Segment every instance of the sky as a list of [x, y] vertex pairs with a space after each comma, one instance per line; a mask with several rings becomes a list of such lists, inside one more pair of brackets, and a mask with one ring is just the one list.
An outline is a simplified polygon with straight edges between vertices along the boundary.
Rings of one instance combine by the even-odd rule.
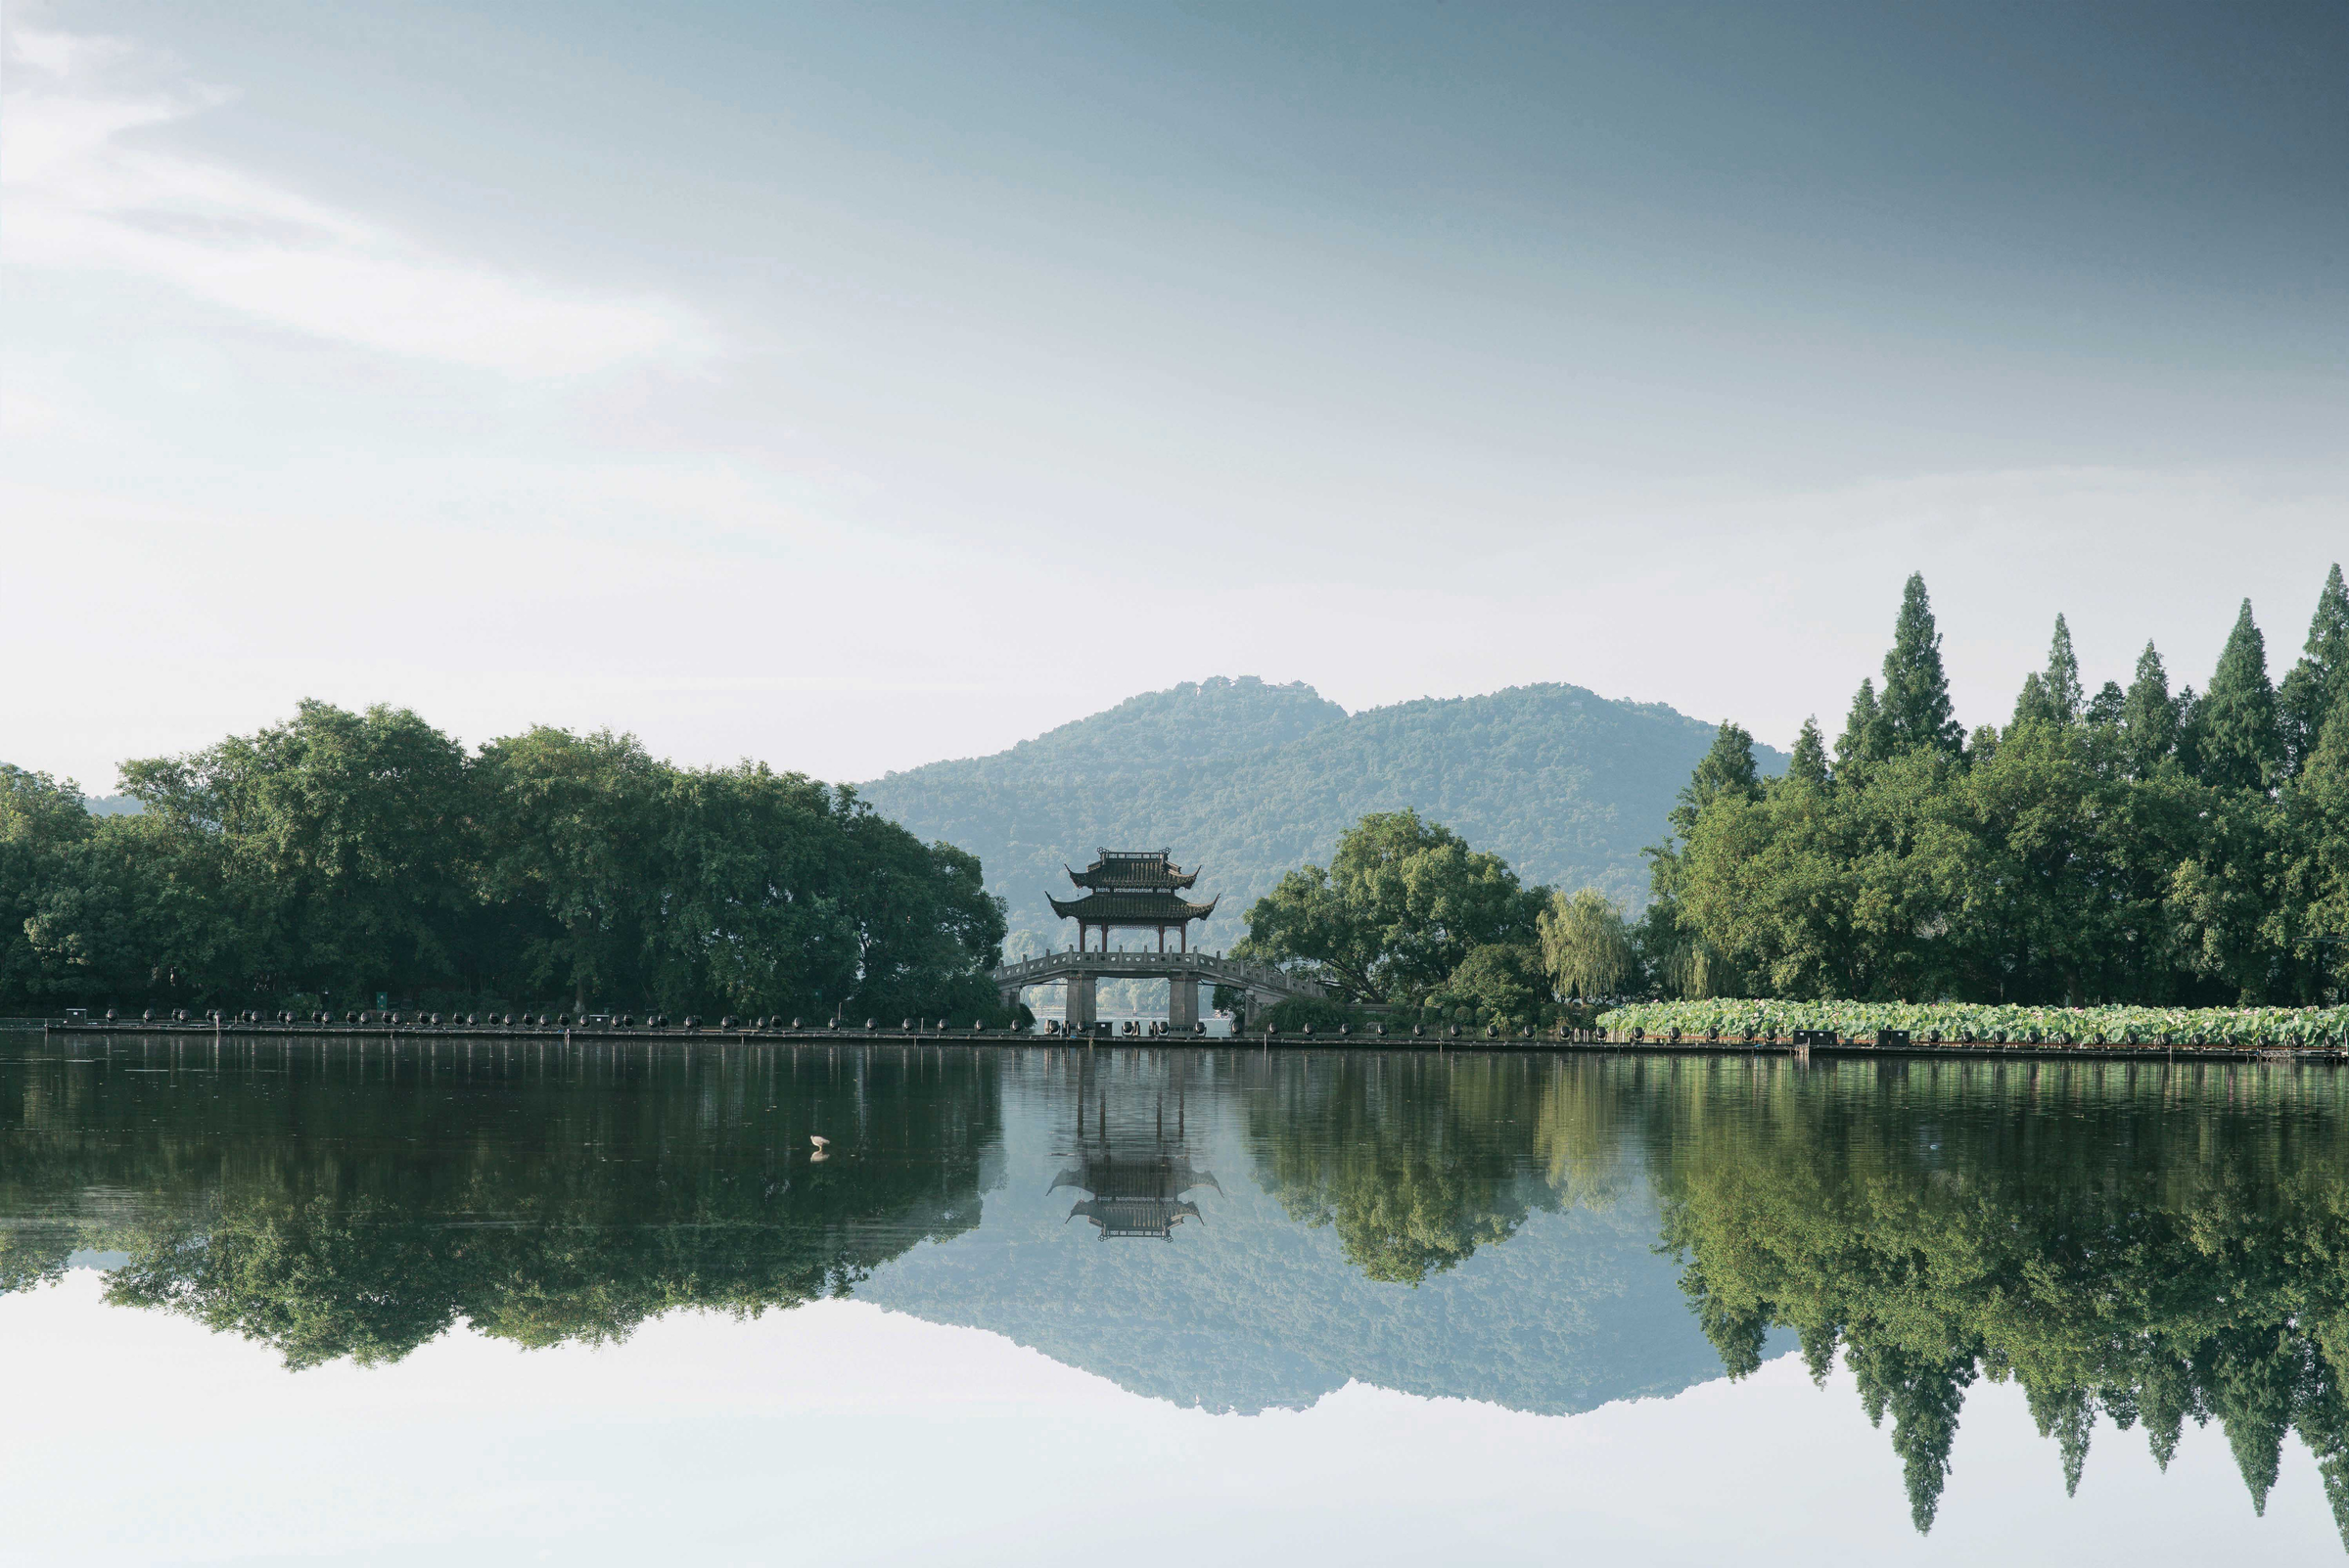
[[95, 1269], [73, 1268], [60, 1284], [0, 1296], [0, 1364], [18, 1419], [0, 1434], [0, 1499], [11, 1522], [0, 1562], [25, 1564], [627, 1564], [654, 1562], [1030, 1565], [1097, 1559], [1134, 1565], [1566, 1561], [1831, 1564], [2330, 1564], [2342, 1553], [2316, 1462], [2295, 1437], [2263, 1515], [2255, 1515], [2220, 1424], [2188, 1425], [2166, 1472], [2156, 1467], [2143, 1435], [2098, 1423], [2077, 1496], [2066, 1498], [2056, 1444], [2038, 1434], [2021, 1386], [1985, 1380], [1969, 1388], [1933, 1533], [1914, 1532], [1888, 1429], [1869, 1425], [1848, 1369], [1818, 1390], [1792, 1355], [1749, 1377], [1561, 1418], [1350, 1384], [1306, 1410], [1223, 1415], [1140, 1397], [996, 1335], [832, 1299], [741, 1321], [714, 1312], [670, 1312], [617, 1344], [525, 1349], [459, 1327], [394, 1364], [283, 1371], [271, 1348], [171, 1314], [105, 1306]]
[[2093, 687], [2156, 641], [2176, 682], [2204, 681], [2246, 596], [2280, 673], [2298, 651], [2326, 571], [2349, 537], [2349, 9], [2323, 5], [798, 5], [33, 3], [9, 6], [0, 50], [0, 547], [14, 679], [0, 684], [0, 760], [112, 788], [114, 765], [282, 720], [300, 699], [406, 705], [472, 743], [539, 723], [627, 729], [680, 762], [762, 760], [838, 780], [994, 750], [1139, 692], [1220, 673], [1307, 682], [1350, 709], [1554, 679], [1743, 724], [1782, 748], [1810, 713], [1830, 728], [1887, 645], [1903, 579], [1924, 573], [1962, 720], [2002, 721], [2063, 613]]

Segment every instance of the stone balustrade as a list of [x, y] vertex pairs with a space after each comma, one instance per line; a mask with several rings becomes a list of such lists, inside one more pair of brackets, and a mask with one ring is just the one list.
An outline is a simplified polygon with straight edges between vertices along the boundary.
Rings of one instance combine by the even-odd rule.
[[1048, 983], [1073, 977], [1109, 978], [1178, 978], [1240, 987], [1261, 994], [1319, 998], [1326, 994], [1324, 988], [1314, 982], [1268, 965], [1196, 951], [1142, 952], [1065, 949], [1003, 965], [992, 972], [991, 979], [1002, 989]]

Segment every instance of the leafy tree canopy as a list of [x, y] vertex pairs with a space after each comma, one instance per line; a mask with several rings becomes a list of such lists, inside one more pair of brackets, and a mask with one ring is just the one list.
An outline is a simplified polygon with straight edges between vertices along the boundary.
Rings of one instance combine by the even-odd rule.
[[828, 1016], [834, 1009], [991, 1015], [999, 1003], [985, 972], [999, 960], [1004, 917], [972, 856], [948, 845], [924, 845], [844, 789], [758, 765], [685, 770], [651, 759], [632, 737], [538, 729], [469, 751], [404, 709], [352, 713], [311, 701], [290, 722], [181, 757], [130, 761], [122, 773], [143, 810], [91, 818], [74, 789], [12, 769], [0, 774], [0, 1003], [345, 1010], [393, 1005]]
[[1329, 868], [1310, 865], [1291, 873], [1248, 911], [1249, 936], [1233, 950], [1240, 956], [1311, 970], [1348, 999], [1418, 1003], [1451, 976], [1476, 948], [1492, 945], [1534, 945], [1548, 889], [1523, 887], [1507, 864], [1495, 854], [1471, 850], [1459, 836], [1407, 810], [1370, 814], [1343, 833]]

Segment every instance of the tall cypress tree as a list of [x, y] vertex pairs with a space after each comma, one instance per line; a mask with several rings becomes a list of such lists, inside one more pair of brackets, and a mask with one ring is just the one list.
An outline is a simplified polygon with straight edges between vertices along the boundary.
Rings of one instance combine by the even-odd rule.
[[2065, 618], [2059, 613], [2055, 620], [2048, 666], [2043, 678], [2044, 694], [2055, 716], [2065, 723], [2077, 721], [2082, 715], [2085, 699], [2076, 657]]
[[2038, 670], [2027, 673], [2019, 692], [2009, 727], [2009, 733], [2031, 723], [2051, 723], [2057, 720], [2056, 710], [2046, 695], [2044, 674]]
[[1843, 733], [1836, 742], [1835, 759], [1838, 768], [1876, 760], [1880, 754], [1877, 748], [1883, 733], [1880, 720], [1880, 708], [1872, 680], [1865, 677], [1854, 698]]
[[2285, 772], [2298, 773], [2319, 746], [2327, 716], [2349, 689], [2349, 588], [2345, 588], [2340, 565], [2333, 564], [2320, 596], [2302, 657], [2279, 687], [2278, 700]]
[[1668, 818], [1676, 834], [1684, 839], [1690, 834], [1703, 808], [1725, 794], [1751, 801], [1759, 799], [1761, 792], [1750, 732], [1727, 720], [1723, 721], [1710, 748], [1679, 795]]
[[2197, 778], [2201, 776], [2201, 742], [2203, 727], [2203, 699], [2189, 682], [2178, 692], [2173, 704], [2178, 716], [2175, 753], [2187, 774]]
[[2250, 601], [2245, 599], [2200, 705], [2198, 742], [2200, 776], [2204, 782], [2221, 788], [2251, 789], [2265, 788], [2279, 767], [2280, 747], [2275, 696], [2265, 663], [2264, 640], [2253, 620]]
[[2169, 692], [2165, 669], [2153, 643], [2149, 639], [2137, 663], [2135, 676], [2124, 697], [2121, 721], [2125, 751], [2132, 776], [2149, 778], [2174, 752], [2178, 742], [2179, 711]]
[[1877, 716], [1885, 734], [1879, 749], [1888, 755], [1930, 746], [1957, 756], [1962, 747], [1963, 730], [1954, 719], [1936, 625], [1921, 574], [1911, 574], [1905, 586], [1902, 606], [1896, 621], [1895, 643], [1883, 661], [1884, 683]]
[[1824, 784], [1829, 776], [1823, 738], [1814, 715], [1806, 718], [1793, 750], [1786, 777], [1807, 784]]
[[2035, 721], [2065, 725], [2079, 720], [2084, 702], [2077, 662], [2066, 621], [2059, 613], [2055, 621], [2047, 669], [2027, 675], [2018, 697], [2013, 718], [2014, 727]]

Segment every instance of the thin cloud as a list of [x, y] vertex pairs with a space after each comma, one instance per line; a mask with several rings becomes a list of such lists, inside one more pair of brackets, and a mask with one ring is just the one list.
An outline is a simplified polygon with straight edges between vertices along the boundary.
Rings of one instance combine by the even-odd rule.
[[686, 308], [656, 299], [611, 297], [542, 285], [465, 257], [437, 253], [376, 223], [218, 161], [171, 150], [166, 128], [226, 101], [231, 95], [159, 63], [122, 41], [16, 27], [0, 34], [9, 85], [5, 135], [0, 137], [0, 262], [18, 266], [120, 272], [151, 279], [279, 327], [378, 350], [533, 377], [572, 376], [633, 359], [694, 357], [709, 347], [709, 330]]

